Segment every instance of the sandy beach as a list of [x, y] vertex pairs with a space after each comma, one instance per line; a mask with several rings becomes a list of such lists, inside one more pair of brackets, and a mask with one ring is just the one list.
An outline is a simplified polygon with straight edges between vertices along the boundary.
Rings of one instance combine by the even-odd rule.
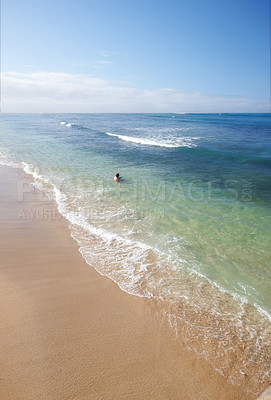
[[29, 188], [30, 177], [19, 170], [0, 166], [0, 220], [0, 294], [1, 298], [0, 307], [0, 400], [56, 400], [69, 399], [73, 400], [112, 399], [169, 399], [248, 400], [256, 398], [255, 394], [246, 393], [246, 376], [243, 387], [237, 387], [217, 372], [204, 360], [177, 344], [174, 332], [170, 327], [166, 318], [162, 318], [157, 303], [149, 299], [135, 297], [121, 291], [117, 285], [109, 279], [100, 275], [86, 263], [79, 252], [77, 243], [71, 238], [68, 223], [57, 211], [55, 203], [45, 198], [36, 191], [34, 195]]

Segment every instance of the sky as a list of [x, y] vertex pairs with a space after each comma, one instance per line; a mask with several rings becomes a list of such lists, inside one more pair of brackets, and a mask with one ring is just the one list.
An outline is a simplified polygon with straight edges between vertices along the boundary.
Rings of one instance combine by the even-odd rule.
[[203, 112], [270, 112], [270, 0], [139, 0], [135, 1], [119, 0], [1, 0], [1, 112]]

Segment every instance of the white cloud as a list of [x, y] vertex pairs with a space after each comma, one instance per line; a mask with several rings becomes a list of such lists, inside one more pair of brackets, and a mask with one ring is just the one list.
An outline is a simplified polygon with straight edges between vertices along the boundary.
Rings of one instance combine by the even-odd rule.
[[262, 100], [239, 96], [227, 96], [202, 93], [195, 93], [183, 92], [172, 89], [162, 88], [142, 90], [133, 87], [127, 82], [110, 81], [93, 77], [92, 75], [48, 72], [25, 73], [10, 72], [1, 74], [2, 84], [2, 112], [111, 112], [269, 112], [269, 102]]
[[92, 63], [92, 67], [96, 68], [105, 67], [113, 64], [113, 62], [109, 60], [105, 60], [103, 59], [101, 60], [97, 60]]
[[97, 53], [98, 53], [100, 57], [109, 57], [109, 52], [107, 51], [102, 50], [98, 50]]

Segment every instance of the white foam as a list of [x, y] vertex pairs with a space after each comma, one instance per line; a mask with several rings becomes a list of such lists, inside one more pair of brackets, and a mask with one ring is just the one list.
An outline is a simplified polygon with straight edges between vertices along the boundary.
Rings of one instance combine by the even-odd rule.
[[152, 146], [156, 146], [170, 148], [189, 147], [193, 147], [197, 146], [193, 142], [194, 140], [199, 138], [183, 137], [181, 137], [175, 140], [175, 143], [170, 142], [162, 139], [161, 141], [145, 138], [127, 136], [125, 135], [120, 135], [108, 132], [105, 133], [110, 136], [116, 137], [124, 141], [145, 145]]
[[14, 168], [21, 168], [21, 164], [17, 163], [10, 159], [10, 157], [8, 155], [1, 152], [0, 153], [0, 165], [13, 167]]
[[22, 162], [22, 165], [24, 172], [28, 174], [33, 176], [33, 178], [39, 180], [43, 179], [43, 176], [39, 174], [39, 169], [31, 164], [25, 163], [27, 162]]
[[260, 314], [266, 318], [271, 322], [271, 316], [270, 312], [269, 312], [266, 310], [265, 310], [257, 304], [255, 303], [254, 302], [254, 307], [257, 309]]
[[69, 123], [64, 121], [61, 121], [60, 124], [61, 125], [65, 126], [64, 125], [67, 127], [70, 127], [74, 125], [73, 123]]

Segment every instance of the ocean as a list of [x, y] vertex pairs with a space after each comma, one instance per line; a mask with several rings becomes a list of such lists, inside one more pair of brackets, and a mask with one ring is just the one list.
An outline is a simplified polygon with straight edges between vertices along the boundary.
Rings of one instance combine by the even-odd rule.
[[[121, 289], [133, 295], [151, 298], [159, 303], [178, 339], [188, 348], [204, 357], [223, 375], [230, 376], [232, 381], [237, 383], [249, 374], [257, 382], [270, 382], [271, 312], [271, 114], [0, 114], [0, 163], [22, 169], [34, 178], [35, 186], [57, 202], [60, 213], [69, 220], [71, 234], [79, 244], [81, 253], [89, 265], [116, 282]], [[112, 181], [117, 172], [124, 178], [120, 183]], [[20, 218], [30, 217], [22, 214]]]

